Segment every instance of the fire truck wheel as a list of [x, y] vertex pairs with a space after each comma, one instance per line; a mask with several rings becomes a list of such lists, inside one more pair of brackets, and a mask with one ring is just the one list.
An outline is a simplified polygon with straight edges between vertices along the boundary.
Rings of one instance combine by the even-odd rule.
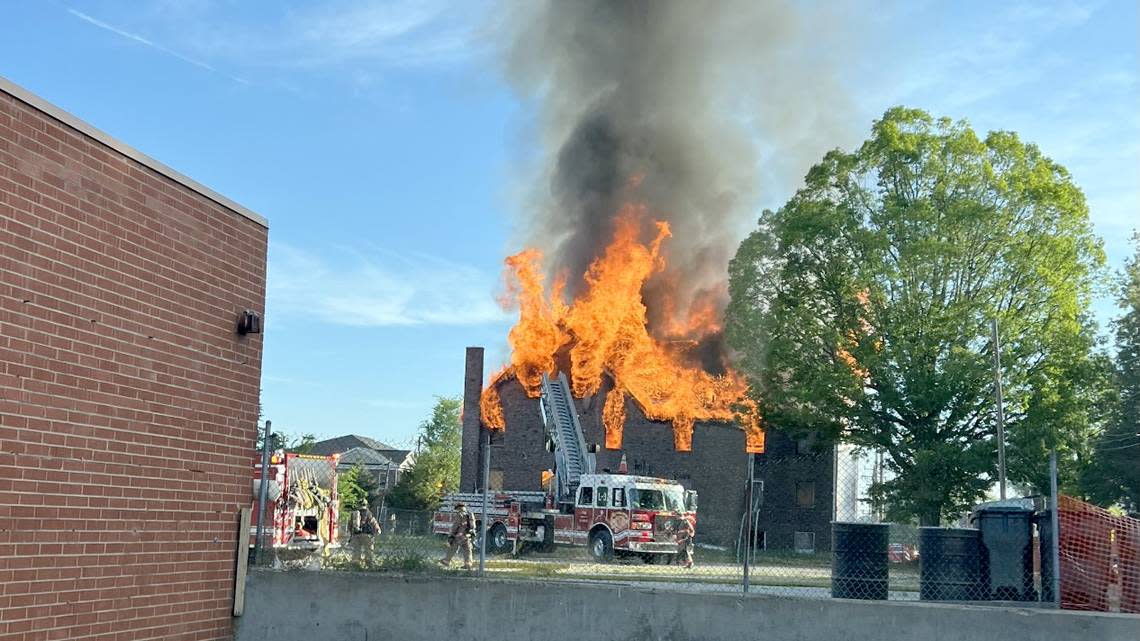
[[614, 553], [612, 535], [605, 529], [594, 530], [589, 537], [589, 550], [591, 555], [596, 561], [605, 562], [612, 560]]
[[508, 539], [506, 527], [501, 523], [495, 523], [490, 530], [490, 537], [488, 540], [488, 552], [495, 555], [504, 554], [510, 551], [510, 542]]

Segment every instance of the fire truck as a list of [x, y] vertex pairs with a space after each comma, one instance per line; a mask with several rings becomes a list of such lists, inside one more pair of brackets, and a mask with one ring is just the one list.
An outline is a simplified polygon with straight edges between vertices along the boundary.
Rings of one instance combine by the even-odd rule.
[[667, 561], [679, 551], [676, 535], [683, 519], [696, 524], [697, 495], [674, 480], [623, 474], [598, 473], [595, 468], [595, 450], [586, 446], [565, 375], [561, 373], [556, 380], [543, 376], [541, 400], [549, 449], [555, 453], [555, 469], [548, 492], [509, 491], [489, 493], [487, 510], [484, 514], [482, 493], [463, 493], [446, 496], [433, 518], [433, 533], [448, 534], [456, 520], [455, 504], [463, 502], [476, 518], [479, 533], [487, 532], [487, 549], [490, 554], [519, 553], [526, 547], [548, 551], [559, 545], [584, 546], [595, 560], [605, 562], [617, 557], [639, 557], [647, 563]]
[[[265, 529], [270, 538], [266, 544], [280, 548], [317, 548], [338, 543], [337, 524], [338, 504], [336, 468], [339, 455], [321, 456], [298, 454], [279, 450], [271, 454], [268, 471], [267, 500]], [[250, 528], [255, 534], [260, 485], [261, 461], [258, 455], [254, 467], [253, 496], [254, 522]]]

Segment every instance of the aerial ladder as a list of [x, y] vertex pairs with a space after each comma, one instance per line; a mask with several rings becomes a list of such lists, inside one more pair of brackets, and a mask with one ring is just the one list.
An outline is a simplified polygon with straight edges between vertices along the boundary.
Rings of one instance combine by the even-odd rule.
[[559, 373], [555, 380], [543, 373], [541, 387], [541, 397], [548, 447], [555, 455], [554, 496], [557, 503], [572, 502], [582, 475], [595, 473], [596, 457], [591, 448], [587, 446], [574, 404], [569, 384], [564, 373]]

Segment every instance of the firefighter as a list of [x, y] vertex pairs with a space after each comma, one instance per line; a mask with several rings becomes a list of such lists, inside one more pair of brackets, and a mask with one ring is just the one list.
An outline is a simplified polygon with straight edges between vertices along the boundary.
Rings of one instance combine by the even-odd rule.
[[353, 512], [350, 525], [351, 533], [349, 544], [353, 557], [353, 562], [371, 567], [373, 563], [373, 558], [375, 538], [381, 531], [379, 523], [369, 510], [361, 507]]
[[472, 541], [475, 535], [476, 527], [474, 516], [467, 509], [464, 503], [460, 502], [455, 505], [456, 518], [448, 538], [448, 548], [445, 558], [439, 562], [444, 567], [449, 567], [453, 557], [458, 550], [463, 549], [464, 569], [472, 570]]
[[680, 521], [676, 535], [676, 539], [678, 546], [678, 551], [685, 568], [693, 568], [693, 553], [694, 547], [695, 529], [691, 520], [685, 518]]

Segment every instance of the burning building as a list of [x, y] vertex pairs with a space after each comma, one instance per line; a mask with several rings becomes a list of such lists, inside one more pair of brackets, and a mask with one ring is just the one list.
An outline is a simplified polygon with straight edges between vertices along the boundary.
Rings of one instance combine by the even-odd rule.
[[[768, 47], [760, 32], [780, 38], [787, 20], [780, 8], [746, 1], [707, 4], [678, 1], [620, 2], [528, 2], [506, 20], [505, 68], [510, 82], [535, 107], [539, 146], [521, 228], [526, 249], [507, 258], [505, 306], [519, 310], [519, 320], [509, 333], [510, 360], [484, 384], [482, 351], [469, 352], [465, 396], [462, 488], [540, 489], [543, 470], [551, 469], [538, 397], [543, 374], [566, 374], [586, 439], [598, 445], [598, 468], [616, 470], [624, 455], [631, 473], [673, 478], [701, 494], [701, 535], [705, 541], [730, 544], [738, 539], [745, 507], [748, 452], [758, 455], [758, 472], [770, 473], [771, 453], [795, 444], [765, 435], [761, 401], [750, 394], [746, 378], [735, 370], [720, 324], [728, 301], [727, 264], [744, 225], [756, 213], [756, 133], [735, 114], [756, 47]], [[819, 548], [831, 514], [832, 455], [816, 455], [803, 472], [787, 473], [788, 481], [761, 475], [768, 506], [790, 482], [788, 521], [810, 522]], [[491, 477], [478, 478], [479, 428], [494, 431]], [[796, 476], [825, 477], [813, 489]]]
[[[624, 455], [629, 473], [672, 478], [700, 494], [699, 542], [732, 547], [739, 541], [746, 506], [747, 460], [744, 431], [731, 421], [698, 421], [693, 426], [690, 451], [679, 451], [674, 448], [673, 427], [667, 422], [647, 419], [638, 404], [627, 396], [623, 401], [626, 414], [621, 449], [605, 448], [604, 412], [613, 391], [613, 378], [606, 376], [596, 395], [574, 400], [582, 428], [588, 443], [597, 444], [597, 469], [617, 471]], [[754, 499], [758, 508], [757, 545], [772, 549], [829, 550], [835, 463], [833, 448], [807, 440], [794, 440], [777, 431], [768, 431], [764, 453], [755, 455], [756, 466]], [[495, 384], [506, 429], [492, 433], [488, 486], [492, 489], [536, 491], [542, 489], [542, 473], [554, 466], [554, 456], [546, 448], [546, 436], [539, 399], [530, 397], [518, 378], [500, 377]], [[460, 491], [475, 491], [483, 486], [480, 400], [484, 389], [484, 350], [478, 346], [467, 348]]]
[[[595, 445], [598, 469], [618, 471], [624, 458], [629, 473], [675, 479], [701, 496], [701, 537], [705, 542], [729, 546], [739, 542], [745, 520], [749, 453], [758, 455], [755, 495], [763, 521], [754, 525], [760, 545], [806, 551], [825, 548], [832, 507], [833, 454], [782, 440], [780, 458], [766, 456], [768, 445], [759, 410], [744, 378], [733, 370], [719, 338], [719, 311], [713, 306], [691, 308], [682, 321], [653, 328], [646, 293], [654, 276], [669, 268], [662, 249], [669, 236], [668, 224], [650, 219], [643, 205], [625, 205], [614, 223], [613, 237], [586, 271], [579, 293], [567, 301], [564, 282], [558, 278], [547, 292], [539, 252], [533, 248], [507, 258], [509, 303], [519, 309], [519, 320], [509, 334], [511, 361], [484, 385], [482, 349], [469, 349], [466, 375], [461, 489], [541, 490], [544, 472], [554, 467], [539, 401], [541, 376], [558, 372], [567, 374], [586, 442]], [[489, 478], [480, 479], [481, 430], [493, 431]], [[671, 293], [666, 287], [655, 294], [674, 320]]]

